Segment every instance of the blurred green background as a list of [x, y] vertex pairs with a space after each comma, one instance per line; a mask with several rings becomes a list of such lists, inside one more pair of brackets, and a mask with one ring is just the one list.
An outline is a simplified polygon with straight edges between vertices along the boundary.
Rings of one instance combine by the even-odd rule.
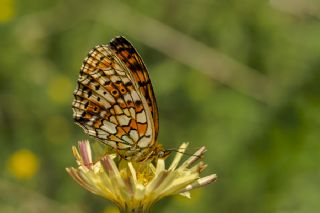
[[266, 1], [244, 0], [206, 0], [150, 1], [144, 0], [128, 1], [85, 1], [69, 0], [46, 1], [0, 0], [0, 161], [2, 165], [0, 183], [0, 212], [84, 212], [112, 213], [116, 211], [111, 203], [84, 190], [67, 175], [64, 168], [76, 165], [70, 149], [79, 139], [89, 139], [73, 122], [71, 104], [80, 66], [89, 49], [98, 44], [107, 44], [115, 35], [122, 35], [132, 42], [142, 56], [149, 70], [158, 102], [160, 117], [160, 131], [159, 142], [168, 147], [178, 147], [182, 142], [189, 141], [192, 147], [206, 146], [208, 150], [205, 161], [209, 164], [206, 174], [217, 173], [219, 178], [217, 182], [194, 192], [191, 200], [177, 196], [162, 200], [154, 207], [152, 212], [248, 212], [307, 213], [320, 211], [320, 97], [320, 2], [316, 0], [274, 0]]

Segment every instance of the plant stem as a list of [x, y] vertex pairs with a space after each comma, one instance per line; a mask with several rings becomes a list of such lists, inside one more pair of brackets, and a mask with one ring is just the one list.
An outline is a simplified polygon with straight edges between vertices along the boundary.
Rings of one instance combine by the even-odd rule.
[[132, 205], [134, 206], [129, 205], [131, 206], [126, 205], [122, 208], [120, 208], [120, 212], [123, 213], [148, 213], [150, 208], [150, 206], [149, 205], [145, 205], [142, 203], [137, 204], [139, 205]]

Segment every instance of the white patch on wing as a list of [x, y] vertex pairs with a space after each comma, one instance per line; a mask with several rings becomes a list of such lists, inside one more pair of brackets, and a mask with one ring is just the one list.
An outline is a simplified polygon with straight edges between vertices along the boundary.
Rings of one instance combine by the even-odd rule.
[[123, 70], [122, 69], [118, 63], [114, 63], [113, 69], [114, 68], [116, 70], [117, 74], [124, 75], [122, 74], [124, 73], [119, 70]]
[[146, 138], [145, 136], [141, 138], [138, 142], [138, 146], [142, 148], [148, 147], [148, 146], [151, 142], [151, 138]]
[[99, 79], [99, 81], [101, 80], [99, 78], [101, 77], [101, 73], [99, 72], [92, 73], [94, 72], [91, 73], [92, 77], [96, 78], [94, 79]]
[[122, 98], [118, 98], [117, 101], [118, 104], [125, 104], [124, 100]]
[[123, 126], [128, 125], [131, 119], [125, 115], [124, 114], [122, 115], [117, 116], [117, 120], [118, 120], [120, 125]]
[[86, 58], [85, 61], [89, 64], [95, 64], [96, 60], [95, 62], [92, 58]]
[[109, 109], [111, 106], [111, 104], [105, 100], [104, 99], [100, 99], [100, 104], [104, 107], [102, 108]]
[[[77, 114], [75, 110], [77, 108], [79, 108], [80, 107], [80, 103], [78, 101], [74, 100], [72, 104], [74, 108], [73, 109], [74, 114], [73, 115], [75, 118], [77, 115]], [[75, 107], [76, 107], [76, 108], [75, 108]]]
[[110, 70], [104, 70], [104, 72], [105, 74], [111, 76], [109, 75], [113, 76], [115, 73], [116, 72], [112, 69], [108, 69]]
[[127, 83], [130, 82], [130, 79], [125, 77], [122, 77], [122, 80], [125, 85]]
[[146, 122], [146, 118], [145, 111], [141, 111], [143, 112], [137, 113], [137, 121], [140, 123], [145, 123]]
[[[126, 73], [118, 69], [116, 71], [118, 75], [122, 76], [126, 75]], [[120, 69], [121, 69], [121, 68], [120, 67]]]
[[116, 125], [108, 121], [103, 121], [103, 125], [101, 126], [101, 130], [102, 129], [108, 132], [108, 133], [115, 134], [117, 132], [116, 127]]
[[128, 102], [130, 99], [132, 101], [131, 97], [129, 93], [125, 93], [127, 94], [123, 95], [125, 101]]
[[107, 111], [101, 110], [100, 115], [100, 117], [105, 117], [105, 116], [107, 113]]
[[115, 102], [115, 100], [113, 96], [108, 92], [105, 93], [107, 94], [101, 94], [108, 102], [113, 103]]
[[135, 91], [131, 91], [131, 95], [133, 100], [135, 101], [140, 100], [140, 98], [137, 92]]
[[129, 133], [130, 137], [135, 141], [138, 141], [139, 138], [138, 133], [136, 130], [131, 130]]
[[92, 123], [96, 121], [97, 117], [98, 116], [92, 116], [92, 119], [91, 117], [90, 122], [92, 122]]
[[88, 78], [84, 75], [81, 76], [82, 79], [79, 79], [79, 81], [86, 85], [90, 83], [90, 79]]
[[92, 136], [96, 136], [96, 131], [90, 126], [86, 125], [82, 126], [81, 124], [81, 126], [84, 130], [85, 133], [91, 135]]
[[136, 118], [136, 116], [135, 112], [136, 112], [134, 108], [130, 108], [129, 110], [132, 118]]
[[82, 110], [78, 109], [80, 106], [80, 104], [78, 100], [74, 100], [73, 103], [73, 104], [75, 107], [73, 109], [74, 115], [72, 116], [76, 117], [80, 117], [82, 112]]
[[104, 141], [102, 142], [114, 148], [117, 148], [116, 142], [108, 140], [106, 141]]
[[96, 130], [98, 134], [97, 136], [101, 139], [107, 139], [107, 138], [109, 134], [109, 133], [106, 132], [99, 129]]
[[130, 117], [131, 115], [128, 109], [126, 107], [123, 111], [125, 115]]
[[104, 76], [101, 76], [99, 79], [100, 84], [103, 85], [108, 84], [106, 83], [110, 81], [110, 80]]
[[115, 116], [111, 116], [109, 120], [111, 120], [109, 121], [115, 124], [118, 124], [118, 122]]
[[115, 75], [112, 75], [110, 78], [110, 80], [113, 82], [117, 82], [115, 81], [121, 80], [119, 76]]
[[114, 105], [115, 114], [122, 114], [122, 110], [119, 105]]
[[123, 138], [122, 139], [127, 142], [131, 144], [133, 144], [134, 143], [131, 138], [126, 135], [125, 135], [121, 137]]

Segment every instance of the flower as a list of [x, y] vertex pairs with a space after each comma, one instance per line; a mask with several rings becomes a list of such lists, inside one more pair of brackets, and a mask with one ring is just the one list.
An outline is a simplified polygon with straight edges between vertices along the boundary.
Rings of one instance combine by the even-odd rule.
[[95, 194], [102, 196], [116, 204], [121, 212], [148, 212], [151, 206], [161, 198], [172, 195], [179, 194], [190, 198], [189, 190], [204, 186], [216, 180], [217, 176], [214, 174], [200, 178], [200, 173], [208, 166], [201, 161], [196, 163], [204, 154], [206, 150], [205, 147], [201, 147], [198, 151], [187, 160], [179, 166], [182, 156], [188, 145], [186, 142], [182, 144], [168, 169], [165, 168], [165, 159], [158, 159], [154, 162], [134, 162], [117, 159], [115, 154], [105, 154], [98, 162], [93, 162], [91, 148], [89, 141], [79, 141], [79, 151], [73, 146], [73, 152], [79, 168], [66, 168], [67, 171], [75, 181], [79, 183], [82, 187]]
[[13, 0], [3, 0], [1, 1], [0, 14], [0, 23], [3, 23], [11, 21], [14, 17], [16, 12], [15, 1]]
[[12, 154], [8, 160], [7, 165], [7, 167], [11, 174], [12, 174], [17, 178], [27, 180], [25, 179], [30, 179], [35, 176], [39, 168], [39, 160], [37, 156], [30, 150], [26, 149], [21, 149], [16, 151]]

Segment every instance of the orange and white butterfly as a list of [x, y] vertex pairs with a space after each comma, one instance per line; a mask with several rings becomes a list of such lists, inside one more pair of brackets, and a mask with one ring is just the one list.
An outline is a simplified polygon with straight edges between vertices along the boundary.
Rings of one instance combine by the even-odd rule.
[[148, 72], [141, 58], [133, 46], [123, 37], [116, 37], [107, 45], [98, 45], [90, 51], [85, 59], [81, 68], [77, 87], [74, 92], [73, 111], [73, 116], [76, 123], [82, 127], [87, 134], [112, 147], [124, 159], [138, 162], [159, 157], [165, 157], [170, 154], [170, 150], [165, 150], [160, 144], [156, 143], [158, 134], [158, 113], [156, 101]]

